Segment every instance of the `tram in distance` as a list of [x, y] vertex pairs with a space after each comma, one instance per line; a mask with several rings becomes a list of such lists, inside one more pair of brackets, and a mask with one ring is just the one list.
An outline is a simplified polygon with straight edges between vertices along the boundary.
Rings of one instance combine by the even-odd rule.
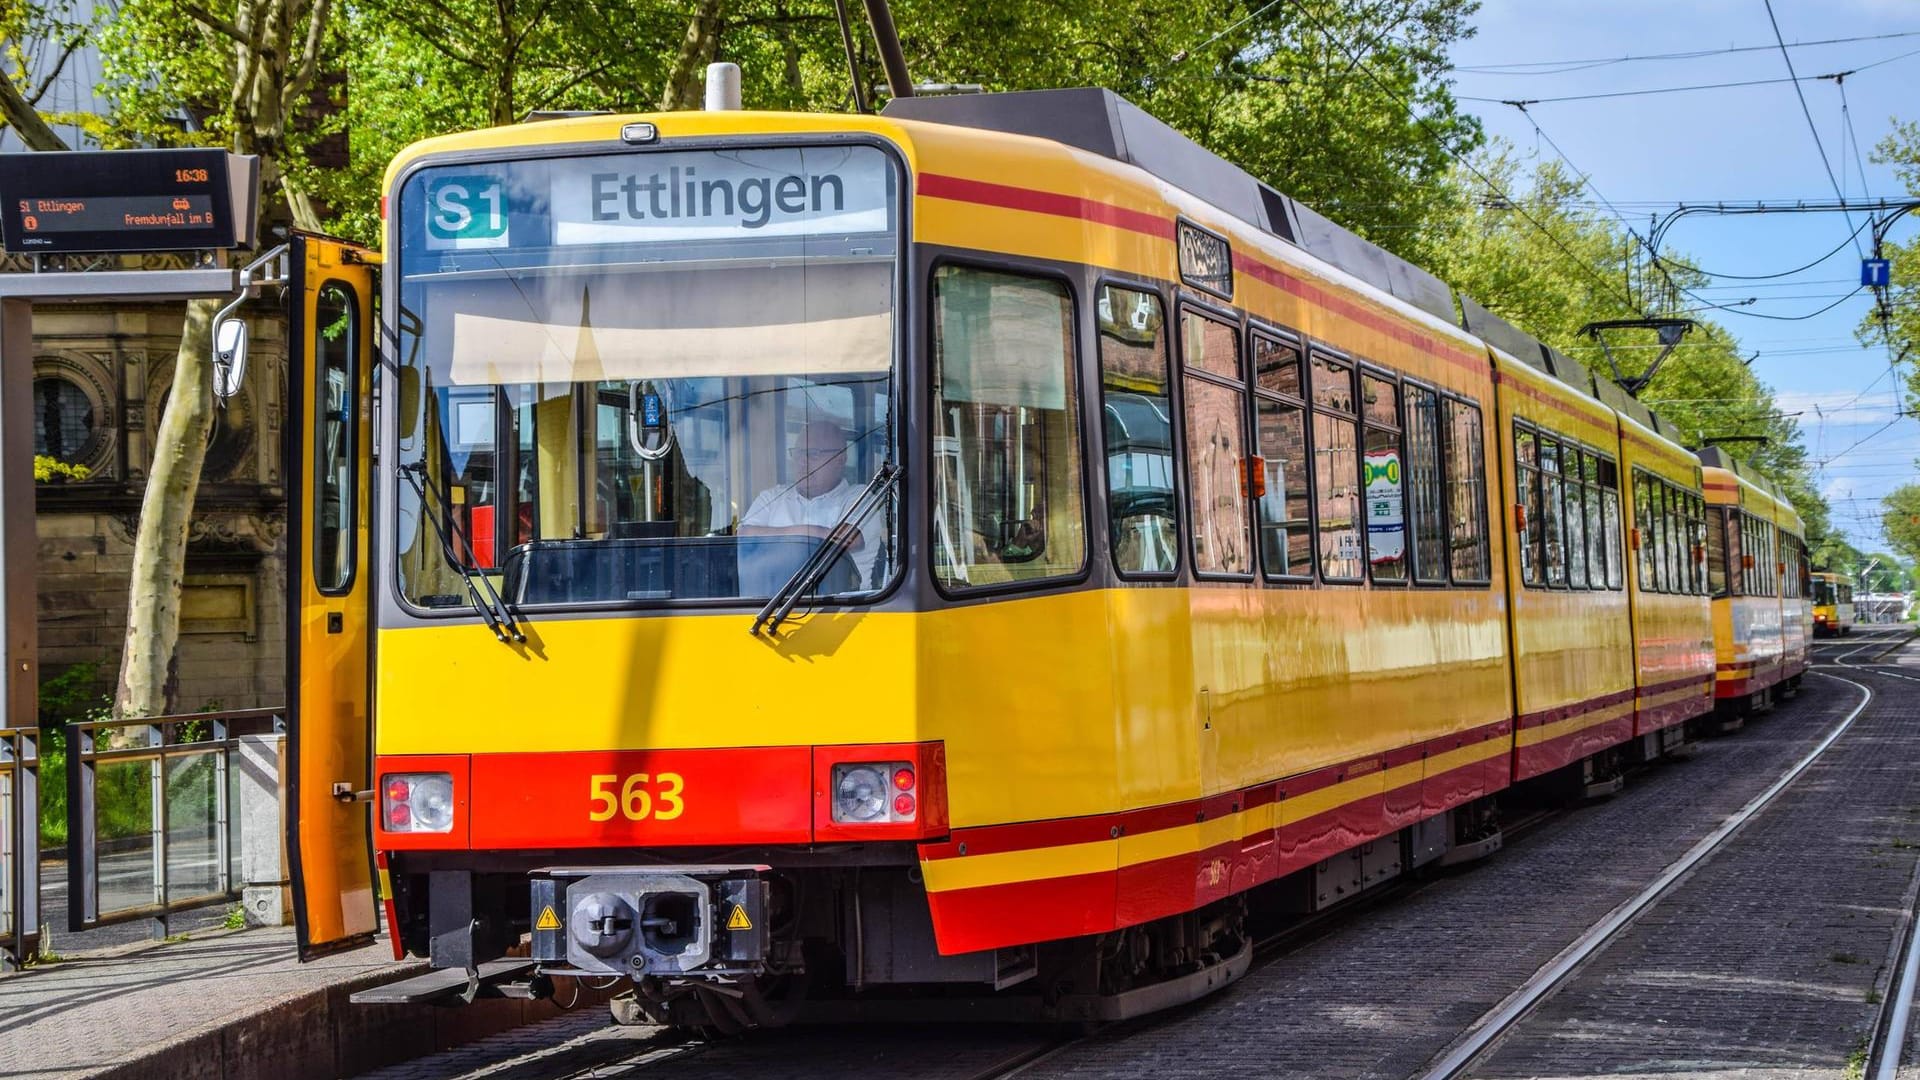
[[1852, 582], [1846, 575], [1822, 572], [1812, 574], [1813, 628], [1814, 636], [1843, 636], [1849, 633], [1857, 621]]
[[1201, 995], [1247, 969], [1251, 919], [1322, 909], [1414, 869], [1486, 855], [1500, 845], [1494, 798], [1522, 782], [1610, 790], [1625, 764], [1666, 753], [1717, 706], [1744, 708], [1799, 679], [1807, 614], [1799, 523], [1760, 480], [1695, 459], [1646, 408], [1415, 268], [1349, 234], [1102, 90], [897, 99], [879, 116], [720, 112], [565, 119], [436, 138], [404, 151], [386, 177], [384, 253], [308, 235], [295, 240], [294, 515], [290, 841], [302, 955], [370, 941], [382, 901], [395, 953], [432, 961], [418, 992], [542, 994], [554, 975], [626, 979], [625, 1015], [724, 1030], [842, 1007], [877, 1015], [967, 996], [982, 1015], [1119, 1018]]

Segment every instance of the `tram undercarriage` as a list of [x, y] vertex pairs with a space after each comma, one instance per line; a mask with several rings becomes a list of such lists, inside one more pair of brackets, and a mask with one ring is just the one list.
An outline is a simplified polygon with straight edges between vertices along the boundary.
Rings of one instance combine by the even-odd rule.
[[1125, 1019], [1202, 997], [1240, 978], [1252, 964], [1253, 944], [1292, 920], [1330, 910], [1409, 873], [1476, 860], [1502, 845], [1495, 800], [1487, 797], [1199, 909], [1096, 935], [954, 955], [941, 955], [913, 845], [861, 845], [832, 850], [676, 851], [674, 861], [648, 861], [646, 852], [600, 852], [601, 861], [563, 864], [554, 853], [466, 855], [423, 853], [392, 856], [395, 926], [404, 947], [431, 958], [437, 972], [379, 990], [380, 1001], [548, 996], [556, 976], [623, 982], [611, 1004], [615, 1020], [728, 1033], [804, 1020], [1099, 1022]]

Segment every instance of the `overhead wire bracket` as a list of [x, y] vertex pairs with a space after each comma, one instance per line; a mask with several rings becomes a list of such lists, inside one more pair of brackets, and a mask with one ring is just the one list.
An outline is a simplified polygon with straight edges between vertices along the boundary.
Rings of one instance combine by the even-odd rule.
[[[1631, 396], [1636, 397], [1651, 381], [1661, 366], [1696, 324], [1693, 319], [1667, 317], [1623, 319], [1589, 322], [1579, 332], [1591, 338], [1602, 348], [1616, 382]], [[1640, 374], [1630, 376], [1624, 373], [1605, 336], [1605, 332], [1615, 330], [1654, 330], [1662, 350]]]

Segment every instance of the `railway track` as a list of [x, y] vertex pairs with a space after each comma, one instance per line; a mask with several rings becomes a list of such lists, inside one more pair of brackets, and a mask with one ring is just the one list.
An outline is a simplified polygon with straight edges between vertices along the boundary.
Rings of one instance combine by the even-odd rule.
[[[1418, 1080], [1448, 1080], [1480, 1074], [1521, 1027], [1651, 909], [1669, 897], [1704, 864], [1728, 848], [1848, 732], [1879, 696], [1866, 684], [1817, 667], [1809, 673], [1859, 692], [1859, 700], [1812, 748], [1772, 784], [1666, 868], [1644, 888], [1596, 922], [1504, 1000], [1474, 1021], [1460, 1036], [1414, 1075]], [[1879, 997], [1868, 1039], [1859, 1057], [1864, 1080], [1897, 1080], [1915, 1015], [1914, 998], [1920, 980], [1920, 863], [1916, 863], [1904, 896], [1890, 958], [1896, 958], [1887, 992]], [[1910, 643], [1916, 635], [1903, 629], [1850, 642], [1829, 642], [1820, 667], [1839, 668], [1864, 678], [1888, 677], [1920, 683], [1920, 678], [1874, 666]], [[1867, 664], [1853, 662], [1868, 655]]]
[[1556, 991], [1577, 970], [1595, 956], [1691, 872], [1725, 846], [1838, 741], [1872, 702], [1874, 693], [1863, 684], [1820, 673], [1824, 677], [1856, 688], [1862, 695], [1858, 704], [1807, 754], [1775, 782], [1714, 831], [1703, 838], [1639, 892], [1609, 912], [1493, 1010], [1485, 1014], [1419, 1076], [1421, 1080], [1450, 1080], [1468, 1075], [1498, 1041]]

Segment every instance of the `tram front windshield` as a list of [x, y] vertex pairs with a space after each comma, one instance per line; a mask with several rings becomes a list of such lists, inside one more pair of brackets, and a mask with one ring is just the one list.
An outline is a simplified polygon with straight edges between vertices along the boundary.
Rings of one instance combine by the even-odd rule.
[[897, 559], [894, 499], [859, 497], [893, 455], [898, 178], [889, 157], [874, 146], [836, 146], [641, 152], [425, 168], [408, 179], [399, 196], [398, 393], [388, 394], [398, 421], [396, 548], [403, 595], [418, 608], [465, 608], [468, 574], [496, 575], [508, 601], [529, 606], [763, 601], [793, 575], [857, 502], [876, 506], [843, 535], [845, 549], [815, 590], [822, 595], [872, 594], [890, 581]]

